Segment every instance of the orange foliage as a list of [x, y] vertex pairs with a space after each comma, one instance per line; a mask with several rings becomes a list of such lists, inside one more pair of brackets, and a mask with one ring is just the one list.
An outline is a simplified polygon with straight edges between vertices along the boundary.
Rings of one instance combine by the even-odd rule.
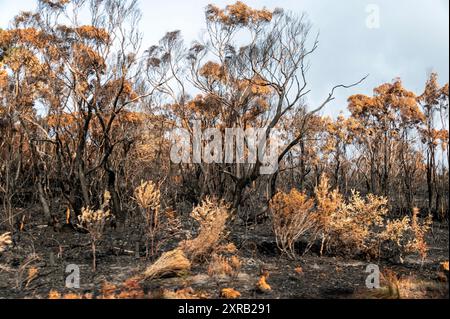
[[228, 288], [223, 288], [221, 291], [221, 297], [227, 299], [236, 299], [240, 297], [241, 296], [240, 292], [235, 290], [236, 289]]
[[238, 25], [247, 26], [251, 24], [255, 24], [265, 22], [271, 22], [273, 13], [265, 9], [259, 10], [253, 9], [241, 1], [237, 1], [235, 4], [226, 6], [224, 10], [212, 5], [207, 6], [207, 20], [215, 22], [219, 22], [226, 25]]
[[74, 63], [83, 70], [93, 68], [100, 70], [103, 70], [107, 67], [104, 60], [99, 53], [90, 47], [82, 43], [76, 42], [73, 47], [74, 53]]
[[264, 293], [269, 292], [273, 289], [271, 287], [267, 282], [268, 274], [265, 274], [261, 276], [258, 281], [256, 287], [259, 292], [263, 292]]
[[104, 43], [108, 42], [110, 38], [108, 33], [105, 29], [99, 28], [90, 25], [86, 25], [74, 29], [74, 31], [78, 34], [83, 38], [91, 40], [95, 40], [100, 41]]
[[303, 235], [312, 230], [315, 226], [315, 214], [313, 213], [314, 201], [305, 194], [294, 189], [288, 194], [280, 192], [274, 196], [270, 203], [270, 206], [272, 214], [273, 225], [278, 247], [284, 252], [293, 258], [295, 256], [294, 245], [297, 240]]
[[208, 62], [199, 70], [199, 74], [204, 77], [212, 79], [217, 81], [221, 81], [224, 79], [225, 75], [225, 71], [224, 67], [219, 65], [219, 64], [209, 61], [211, 62]]

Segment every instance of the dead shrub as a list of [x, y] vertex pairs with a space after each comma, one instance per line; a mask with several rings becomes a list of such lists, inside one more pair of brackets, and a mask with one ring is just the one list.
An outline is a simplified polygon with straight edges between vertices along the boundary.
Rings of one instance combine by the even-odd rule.
[[281, 192], [277, 193], [270, 202], [270, 209], [272, 216], [273, 228], [276, 238], [277, 244], [280, 250], [289, 256], [295, 258], [294, 244], [299, 238], [315, 228], [317, 216], [314, 212], [314, 201], [306, 196], [305, 194], [294, 189], [288, 194]]
[[96, 271], [96, 244], [98, 240], [100, 240], [103, 235], [104, 230], [106, 223], [110, 220], [111, 216], [110, 212], [108, 208], [111, 197], [110, 193], [106, 190], [103, 197], [103, 203], [99, 210], [93, 210], [89, 208], [83, 208], [81, 214], [78, 218], [81, 226], [87, 230], [91, 238], [91, 246], [93, 258], [93, 262], [92, 266], [94, 271]]
[[155, 256], [157, 251], [156, 242], [156, 237], [160, 227], [159, 217], [160, 207], [160, 200], [161, 194], [159, 189], [157, 185], [150, 181], [151, 182], [143, 182], [135, 189], [134, 194], [134, 199], [138, 204], [145, 222], [146, 246], [146, 257]]
[[358, 192], [353, 192], [351, 198], [334, 212], [330, 217], [329, 223], [326, 226], [326, 231], [329, 235], [329, 246], [338, 251], [347, 255], [357, 255], [361, 253], [374, 253], [378, 250], [379, 242], [378, 233], [381, 232], [384, 225], [384, 217], [388, 214], [387, 203], [387, 199], [370, 194], [366, 198], [362, 198]]
[[223, 201], [215, 202], [214, 199], [207, 197], [200, 205], [194, 208], [190, 216], [194, 218], [199, 225], [199, 229], [197, 237], [182, 242], [179, 246], [191, 260], [195, 260], [204, 259], [217, 249], [222, 241], [226, 236], [225, 230], [226, 228], [226, 224], [230, 214], [229, 212], [230, 206]]
[[423, 263], [428, 254], [429, 247], [428, 246], [425, 239], [426, 234], [430, 231], [432, 224], [432, 216], [430, 215], [421, 223], [418, 216], [420, 212], [418, 208], [414, 208], [413, 211], [411, 223], [410, 227], [412, 234], [412, 239], [408, 242], [407, 247], [407, 252], [417, 252], [421, 258]]
[[429, 216], [422, 224], [418, 219], [418, 210], [414, 209], [412, 219], [405, 217], [401, 219], [387, 219], [389, 211], [387, 198], [368, 194], [364, 199], [358, 192], [353, 191], [351, 196], [346, 202], [337, 190], [331, 191], [327, 178], [323, 176], [315, 192], [316, 197], [318, 229], [322, 236], [322, 250], [325, 245], [329, 251], [349, 256], [362, 255], [373, 258], [388, 258], [399, 257], [401, 261], [404, 253], [418, 252], [423, 260], [426, 256], [428, 248], [424, 237], [431, 227], [431, 220]]
[[419, 210], [415, 208], [411, 217], [405, 217], [401, 219], [388, 219], [388, 198], [369, 194], [363, 198], [359, 192], [353, 191], [351, 196], [347, 201], [337, 189], [331, 190], [327, 178], [322, 176], [319, 184], [315, 189], [315, 201], [304, 194], [294, 189], [288, 194], [280, 192], [274, 196], [270, 203], [274, 232], [279, 249], [291, 257], [295, 257], [294, 245], [303, 235], [310, 246], [315, 242], [317, 237], [322, 238], [320, 253], [327, 251], [346, 256], [354, 256], [361, 255], [370, 258], [399, 258], [401, 262], [403, 254], [410, 253], [418, 253], [423, 261], [427, 254], [428, 248], [425, 237], [431, 227], [432, 221], [430, 215], [421, 223], [419, 219]]
[[331, 234], [332, 227], [330, 225], [332, 222], [333, 215], [342, 207], [343, 203], [343, 196], [339, 193], [338, 189], [331, 191], [329, 184], [329, 179], [323, 175], [320, 180], [319, 185], [315, 189], [315, 193], [317, 216], [316, 214], [317, 230], [318, 234], [320, 235], [322, 240], [321, 242], [320, 255], [323, 255], [323, 251], [327, 240], [330, 238]]

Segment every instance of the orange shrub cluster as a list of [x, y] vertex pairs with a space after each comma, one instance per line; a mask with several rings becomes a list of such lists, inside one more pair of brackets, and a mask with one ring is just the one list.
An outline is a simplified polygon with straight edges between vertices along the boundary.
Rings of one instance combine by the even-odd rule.
[[338, 190], [330, 190], [327, 177], [323, 177], [315, 190], [315, 201], [303, 194], [293, 189], [289, 194], [279, 193], [271, 200], [272, 219], [275, 234], [280, 250], [294, 258], [294, 243], [303, 236], [308, 235], [306, 239], [311, 245], [318, 237], [322, 238], [321, 253], [325, 250], [345, 255], [362, 255], [373, 258], [384, 257], [401, 257], [406, 253], [418, 253], [424, 260], [428, 250], [425, 235], [429, 230], [432, 222], [430, 215], [425, 221], [420, 222], [418, 217], [419, 211], [415, 208], [412, 218], [406, 217], [402, 219], [388, 219], [388, 202], [386, 198], [368, 194], [364, 199], [358, 192], [353, 191], [352, 196], [346, 201]]
[[294, 189], [288, 194], [286, 194], [281, 192], [275, 195], [270, 204], [272, 215], [273, 227], [279, 249], [293, 258], [295, 256], [294, 245], [303, 235], [315, 228], [317, 219], [315, 213], [313, 213], [314, 201], [306, 196], [306, 194], [301, 193]]

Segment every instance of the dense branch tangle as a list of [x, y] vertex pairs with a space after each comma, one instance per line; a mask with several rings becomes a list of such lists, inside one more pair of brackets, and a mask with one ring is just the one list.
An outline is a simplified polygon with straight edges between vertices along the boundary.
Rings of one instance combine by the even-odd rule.
[[[345, 79], [349, 84], [331, 84], [329, 94], [317, 105], [308, 105], [307, 97], [311, 89], [308, 83], [309, 58], [320, 44], [305, 13], [298, 15], [281, 10], [253, 9], [239, 1], [222, 9], [210, 4], [205, 11], [206, 31], [202, 39], [187, 47], [179, 31], [169, 32], [155, 45], [143, 51], [138, 26], [140, 14], [135, 1], [41, 0], [36, 11], [18, 14], [9, 30], [0, 30], [0, 200], [7, 222], [12, 226], [17, 218], [14, 207], [22, 207], [24, 202], [39, 203], [46, 219], [68, 207], [78, 215], [84, 207], [98, 208], [105, 189], [111, 194], [111, 211], [121, 219], [133, 208], [133, 190], [143, 180], [153, 180], [161, 186], [162, 206], [176, 205], [184, 201], [192, 205], [208, 195], [229, 201], [242, 218], [249, 218], [265, 211], [276, 190], [298, 188], [302, 193], [313, 192], [322, 174], [328, 175], [332, 184], [348, 197], [352, 190], [386, 196], [404, 212], [418, 205], [445, 216], [448, 209], [448, 126], [448, 85], [439, 88], [436, 75], [431, 76], [422, 95], [417, 95], [403, 87], [399, 79], [376, 88], [373, 96], [356, 95], [349, 98], [350, 117], [324, 118], [320, 114], [334, 98], [335, 91], [356, 86], [366, 79]], [[224, 133], [227, 128], [262, 128], [267, 138], [274, 129], [283, 129], [286, 143], [279, 154], [280, 171], [270, 176], [260, 176], [261, 161], [251, 164], [174, 164], [169, 161], [170, 147], [168, 132], [177, 127], [185, 128], [193, 135], [193, 122], [199, 119], [203, 128], [218, 128]]]
[[[313, 115], [319, 112], [332, 100], [336, 89], [354, 86], [336, 85], [322, 104], [308, 111], [303, 101], [309, 92], [306, 76], [308, 69], [307, 57], [314, 52], [318, 45], [317, 37], [310, 39], [311, 26], [305, 14], [298, 16], [279, 9], [273, 11], [253, 9], [240, 2], [222, 9], [210, 4], [206, 9], [206, 33], [202, 42], [195, 42], [189, 50], [182, 46], [179, 32], [170, 33], [163, 38], [159, 46], [153, 47], [149, 50], [149, 64], [159, 68], [157, 72], [152, 67], [149, 76], [154, 83], [165, 83], [159, 91], [171, 98], [173, 114], [180, 124], [192, 132], [191, 128], [193, 119], [202, 120], [202, 127], [237, 128], [265, 128], [267, 138], [272, 130], [280, 126], [283, 118], [301, 114], [305, 127]], [[259, 160], [256, 164], [201, 164], [197, 165], [200, 188], [197, 195], [201, 197], [208, 194], [226, 198], [233, 203], [236, 210], [241, 203], [243, 193], [248, 186], [260, 178], [260, 168], [262, 164]], [[291, 149], [298, 144], [305, 133], [301, 130], [282, 153], [279, 159], [280, 163]], [[189, 81], [199, 93], [195, 98], [187, 97], [184, 83]], [[231, 182], [235, 187], [223, 187]], [[188, 65], [182, 57], [187, 56]], [[276, 181], [276, 175], [271, 178]]]

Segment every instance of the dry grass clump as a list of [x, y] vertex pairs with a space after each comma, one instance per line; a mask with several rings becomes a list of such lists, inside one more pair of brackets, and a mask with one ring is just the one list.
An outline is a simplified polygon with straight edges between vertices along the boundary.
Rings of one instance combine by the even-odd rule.
[[11, 236], [10, 233], [5, 233], [1, 235], [0, 236], [0, 253], [4, 252], [8, 246], [12, 244]]
[[156, 260], [157, 261], [147, 268], [143, 274], [143, 279], [152, 279], [159, 278], [165, 276], [174, 274], [178, 275], [179, 274], [190, 270], [191, 266], [191, 262], [187, 258], [184, 253], [181, 249], [176, 249], [162, 254], [160, 258]]
[[145, 223], [146, 243], [146, 257], [153, 256], [155, 255], [157, 250], [156, 243], [156, 239], [160, 226], [159, 216], [160, 210], [160, 199], [161, 195], [160, 190], [157, 185], [150, 181], [151, 182], [141, 182], [141, 185], [136, 188], [134, 192], [134, 199], [138, 204], [141, 209], [142, 217], [143, 215]]
[[196, 238], [184, 241], [179, 246], [191, 260], [203, 259], [211, 255], [219, 246], [225, 235], [226, 223], [230, 214], [229, 212], [230, 206], [223, 201], [215, 202], [214, 199], [207, 197], [201, 204], [193, 209], [191, 215], [198, 223], [200, 225], [198, 235]]
[[314, 201], [298, 191], [294, 189], [288, 194], [281, 192], [277, 193], [270, 202], [270, 206], [272, 215], [273, 227], [279, 249], [290, 257], [295, 258], [295, 254], [294, 245], [297, 240], [308, 232], [315, 228], [316, 224], [316, 214], [313, 213]]

